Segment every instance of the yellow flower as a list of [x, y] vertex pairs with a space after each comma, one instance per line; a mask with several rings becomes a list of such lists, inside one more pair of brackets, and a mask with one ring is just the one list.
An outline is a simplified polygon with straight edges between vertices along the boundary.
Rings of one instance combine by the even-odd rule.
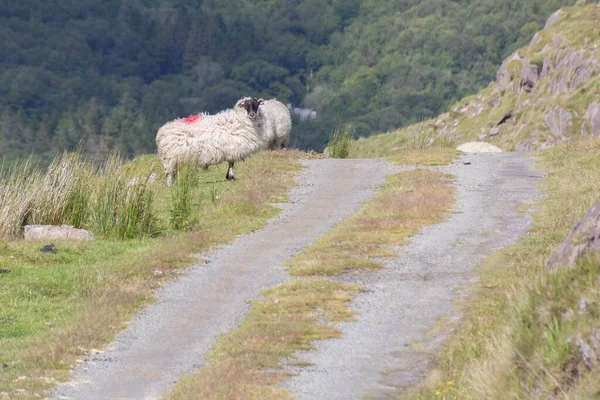
[[436, 396], [440, 396], [441, 394], [442, 393], [438, 390], [436, 390], [435, 394]]
[[450, 386], [452, 386], [453, 382], [451, 381], [447, 381], [447, 385]]

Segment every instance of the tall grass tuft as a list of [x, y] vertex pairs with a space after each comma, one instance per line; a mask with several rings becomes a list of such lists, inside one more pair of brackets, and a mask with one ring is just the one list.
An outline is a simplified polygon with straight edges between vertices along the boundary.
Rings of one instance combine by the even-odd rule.
[[177, 178], [171, 189], [171, 193], [172, 207], [170, 211], [170, 219], [171, 227], [176, 230], [189, 230], [194, 226], [195, 222], [193, 215], [193, 199], [195, 191], [199, 183], [199, 164], [192, 162], [188, 162], [179, 166]]
[[84, 160], [82, 154], [77, 152], [59, 154], [47, 168], [41, 168], [39, 162], [31, 156], [26, 160], [14, 163], [9, 167], [0, 169], [0, 239], [14, 239], [22, 236], [23, 226], [29, 224], [67, 225], [88, 229], [101, 236], [122, 239], [128, 239], [155, 234], [157, 227], [157, 220], [153, 206], [153, 195], [148, 186], [148, 177], [130, 180], [122, 161], [117, 155], [109, 156], [103, 168], [92, 162]]
[[340, 123], [336, 125], [330, 134], [328, 148], [330, 156], [334, 158], [347, 158], [349, 154], [349, 148], [350, 142], [354, 136], [355, 128], [352, 123], [346, 123], [344, 124]]
[[37, 163], [31, 156], [24, 161], [14, 163], [9, 167], [0, 169], [0, 214], [0, 238], [11, 239], [18, 237], [21, 233], [24, 225], [30, 217], [35, 201], [36, 189], [35, 191], [36, 183], [42, 179], [42, 175], [38, 168]]
[[436, 135], [435, 128], [430, 125], [422, 124], [419, 126], [419, 130], [416, 135], [409, 139], [404, 143], [403, 148], [408, 149], [417, 149], [422, 150], [428, 148], [456, 148], [456, 141], [447, 136]]
[[130, 180], [124, 169], [122, 159], [117, 155], [110, 155], [104, 166], [97, 174], [92, 195], [90, 213], [90, 225], [93, 231], [109, 238], [126, 239], [153, 235], [157, 229], [157, 219], [152, 207], [153, 201], [153, 195], [148, 186], [148, 177]]
[[36, 224], [46, 224], [53, 225], [66, 224], [78, 227], [83, 227], [86, 221], [90, 196], [89, 186], [95, 172], [92, 164], [84, 162], [80, 151], [61, 154], [55, 158], [39, 181], [34, 185], [36, 192], [29, 222]]

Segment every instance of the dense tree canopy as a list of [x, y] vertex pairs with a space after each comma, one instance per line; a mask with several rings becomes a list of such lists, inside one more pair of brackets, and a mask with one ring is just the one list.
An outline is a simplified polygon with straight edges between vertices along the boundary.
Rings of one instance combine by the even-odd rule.
[[0, 156], [15, 157], [29, 152], [52, 153], [75, 145], [85, 139], [87, 151], [101, 153], [117, 147], [129, 154], [152, 152], [156, 127], [170, 119], [200, 110], [212, 112], [229, 107], [242, 95], [274, 97], [293, 104], [318, 109], [319, 120], [295, 124], [293, 145], [321, 149], [332, 125], [341, 120], [354, 120], [361, 136], [390, 129], [435, 115], [454, 101], [486, 85], [505, 56], [528, 41], [553, 10], [575, 2], [562, 0], [477, 0], [242, 0], [235, 2], [208, 0], [44, 0], [0, 1]]

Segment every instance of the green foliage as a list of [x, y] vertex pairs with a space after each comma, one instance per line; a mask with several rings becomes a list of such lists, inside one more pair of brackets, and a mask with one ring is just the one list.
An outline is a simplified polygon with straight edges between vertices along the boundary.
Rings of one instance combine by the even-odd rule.
[[24, 225], [29, 224], [71, 225], [88, 229], [103, 237], [122, 239], [129, 239], [151, 235], [157, 232], [157, 221], [153, 204], [153, 193], [148, 186], [148, 176], [132, 178], [127, 172], [120, 157], [113, 155], [109, 156], [103, 168], [98, 168], [96, 163], [83, 160], [80, 152], [61, 154], [55, 158], [47, 168], [43, 169], [38, 161], [31, 157], [24, 161], [14, 163], [6, 172], [0, 173], [0, 231], [0, 238], [11, 239], [20, 236]]
[[171, 119], [200, 111], [214, 112], [232, 106], [237, 98], [248, 95], [278, 98], [296, 105], [317, 108], [319, 123], [295, 121], [291, 145], [322, 150], [333, 126], [340, 120], [353, 120], [359, 137], [389, 130], [434, 116], [455, 101], [489, 83], [504, 56], [527, 42], [549, 15], [559, 7], [572, 4], [574, 0], [531, 0], [526, 2], [482, 0], [468, 3], [448, 0], [406, 1], [382, 0], [306, 0], [274, 2], [218, 2], [166, 0], [155, 2], [126, 2], [119, 0], [106, 3], [89, 0], [70, 2], [24, 0], [0, 4], [0, 22], [3, 37], [0, 48], [0, 156], [12, 159], [34, 152], [47, 159], [84, 141], [84, 152], [102, 158], [114, 148], [129, 156], [154, 151], [154, 136], [159, 126]]
[[199, 166], [193, 162], [188, 162], [183, 165], [179, 166], [178, 171], [177, 178], [172, 186], [171, 191], [172, 207], [170, 211], [170, 219], [171, 227], [176, 230], [189, 230], [195, 225], [195, 216], [193, 204], [194, 196], [196, 190], [199, 184]]
[[353, 123], [344, 123], [346, 124], [339, 123], [332, 131], [329, 138], [329, 143], [328, 147], [330, 156], [334, 158], [347, 158], [349, 154], [349, 145], [354, 135], [355, 129]]
[[126, 175], [120, 157], [113, 155], [108, 158], [103, 169], [97, 178], [91, 200], [90, 224], [93, 230], [106, 238], [127, 239], [152, 235], [156, 232], [156, 218], [153, 208], [153, 195], [148, 186], [149, 177], [138, 177], [131, 179]]

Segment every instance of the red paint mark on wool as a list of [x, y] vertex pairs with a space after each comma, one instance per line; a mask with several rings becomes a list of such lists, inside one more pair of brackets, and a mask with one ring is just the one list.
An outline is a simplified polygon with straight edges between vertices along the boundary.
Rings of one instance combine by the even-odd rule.
[[195, 122], [200, 119], [200, 115], [196, 114], [192, 114], [194, 115], [190, 115], [187, 117], [182, 119], [184, 123], [190, 124]]

